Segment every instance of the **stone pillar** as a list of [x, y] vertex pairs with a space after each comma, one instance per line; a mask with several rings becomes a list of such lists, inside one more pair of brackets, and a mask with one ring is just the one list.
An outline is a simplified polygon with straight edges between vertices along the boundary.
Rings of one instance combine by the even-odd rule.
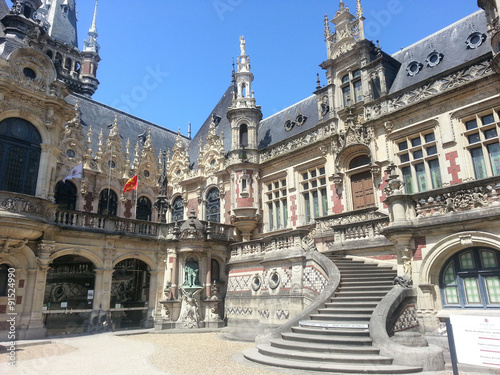
[[424, 332], [432, 332], [436, 330], [439, 326], [439, 320], [436, 316], [435, 305], [434, 300], [435, 296], [434, 293], [435, 285], [431, 284], [418, 284], [420, 291], [418, 301], [418, 312], [420, 324], [423, 328]]
[[206, 272], [205, 291], [206, 297], [208, 300], [211, 296], [211, 252], [207, 250], [206, 268], [207, 268]]
[[158, 302], [157, 297], [158, 285], [158, 277], [159, 271], [150, 271], [150, 285], [148, 299], [148, 308], [145, 319], [144, 318], [143, 324], [144, 328], [152, 328], [154, 324], [153, 315], [155, 312], [156, 305]]
[[177, 254], [174, 250], [174, 252], [170, 252], [170, 256], [173, 260], [172, 265], [172, 281], [171, 279], [172, 285], [171, 289], [172, 293], [172, 299], [176, 299], [177, 297], [178, 283], [179, 283], [178, 264], [179, 260]]
[[[35, 292], [37, 271], [36, 269], [27, 269], [25, 281], [25, 285], [23, 305], [23, 310], [20, 322], [22, 329], [30, 325], [31, 317], [31, 312], [33, 309], [33, 304]], [[18, 280], [15, 281], [18, 282]]]

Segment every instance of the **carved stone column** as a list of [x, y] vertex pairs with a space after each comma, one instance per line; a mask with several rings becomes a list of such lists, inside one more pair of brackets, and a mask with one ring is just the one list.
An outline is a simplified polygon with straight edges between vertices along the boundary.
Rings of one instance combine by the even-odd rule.
[[418, 301], [418, 313], [421, 324], [425, 332], [432, 332], [436, 330], [439, 326], [439, 320], [436, 316], [435, 303], [435, 285], [431, 284], [418, 284], [420, 291]]
[[172, 260], [172, 271], [171, 280], [172, 284], [171, 289], [171, 298], [176, 300], [178, 293], [177, 294], [179, 278], [178, 271], [178, 268], [179, 270], [178, 263], [179, 261], [178, 256], [175, 250], [171, 252], [169, 252], [170, 257]]
[[207, 255], [206, 264], [206, 271], [205, 290], [206, 297], [208, 300], [211, 296], [211, 269], [211, 252], [207, 250], [206, 257]]

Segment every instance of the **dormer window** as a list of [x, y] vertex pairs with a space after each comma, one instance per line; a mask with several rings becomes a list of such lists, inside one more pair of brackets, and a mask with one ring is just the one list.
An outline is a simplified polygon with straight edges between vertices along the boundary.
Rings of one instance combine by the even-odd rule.
[[358, 68], [342, 77], [341, 82], [342, 86], [341, 87], [344, 107], [348, 107], [353, 104], [363, 101], [362, 89], [361, 72]]

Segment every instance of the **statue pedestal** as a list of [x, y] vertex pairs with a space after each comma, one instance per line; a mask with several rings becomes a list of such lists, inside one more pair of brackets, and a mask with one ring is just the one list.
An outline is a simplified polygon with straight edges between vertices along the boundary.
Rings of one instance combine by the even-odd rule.
[[176, 300], [164, 300], [159, 302], [165, 310], [165, 315], [161, 319], [155, 320], [154, 325], [155, 330], [159, 330], [170, 329], [176, 328], [176, 322], [171, 319], [178, 317], [181, 305], [181, 302]]
[[224, 322], [220, 316], [220, 303], [224, 301], [217, 298], [213, 298], [202, 301], [202, 306], [204, 310], [204, 317], [205, 327], [210, 328], [220, 328], [225, 326]]
[[199, 294], [203, 288], [202, 286], [192, 286], [188, 287], [182, 286], [180, 290], [182, 297], [182, 302], [179, 316], [176, 322], [176, 328], [185, 328], [189, 329], [198, 328], [202, 328], [205, 326], [201, 316], [200, 305], [200, 301]]

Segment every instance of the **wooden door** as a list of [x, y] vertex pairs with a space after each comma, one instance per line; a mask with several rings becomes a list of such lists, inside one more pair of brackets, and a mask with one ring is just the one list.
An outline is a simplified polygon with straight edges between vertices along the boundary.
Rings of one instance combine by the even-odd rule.
[[351, 176], [351, 185], [353, 197], [353, 209], [359, 209], [374, 206], [375, 202], [372, 177], [370, 170], [365, 172], [359, 173]]

